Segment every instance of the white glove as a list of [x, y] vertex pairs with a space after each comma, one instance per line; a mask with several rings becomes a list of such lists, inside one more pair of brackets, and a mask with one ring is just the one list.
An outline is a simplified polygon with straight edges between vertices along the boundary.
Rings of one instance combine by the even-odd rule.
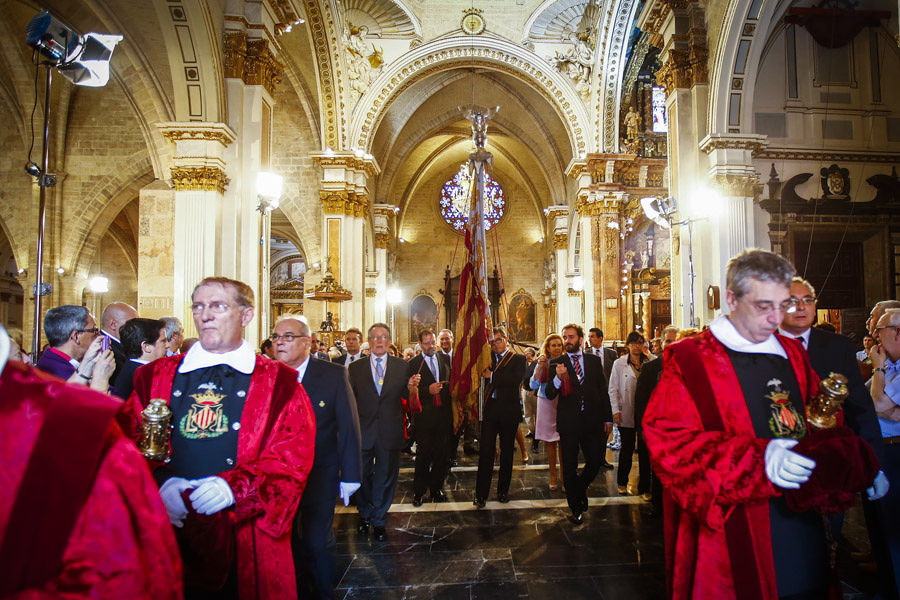
[[799, 440], [779, 438], [771, 440], [766, 447], [764, 458], [767, 478], [776, 486], [786, 489], [797, 489], [810, 478], [812, 471], [816, 465], [815, 461], [791, 450], [797, 444]]
[[345, 506], [349, 505], [350, 498], [361, 486], [361, 484], [357, 482], [339, 482], [339, 494]]
[[884, 472], [880, 470], [877, 474], [874, 480], [873, 485], [866, 490], [868, 497], [868, 499], [873, 501], [880, 499], [886, 495], [889, 489], [889, 482]]
[[180, 477], [173, 477], [166, 480], [160, 488], [160, 494], [170, 521], [174, 526], [179, 528], [183, 526], [183, 522], [188, 513], [188, 509], [185, 505], [181, 495], [185, 490], [193, 487], [192, 483], [185, 479]]
[[217, 476], [212, 476], [201, 479], [189, 481], [191, 486], [196, 488], [189, 497], [193, 507], [199, 514], [212, 515], [234, 504], [235, 500], [229, 485], [225, 480]]

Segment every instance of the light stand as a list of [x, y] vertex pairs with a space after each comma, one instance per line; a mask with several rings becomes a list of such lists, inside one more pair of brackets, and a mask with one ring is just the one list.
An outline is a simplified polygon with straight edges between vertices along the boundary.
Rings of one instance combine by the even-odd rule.
[[107, 83], [109, 76], [109, 61], [115, 46], [123, 37], [119, 35], [105, 35], [93, 33], [81, 35], [62, 23], [47, 12], [42, 12], [32, 18], [27, 27], [26, 43], [47, 59], [42, 64], [46, 65], [45, 95], [43, 108], [42, 159], [40, 167], [30, 160], [24, 168], [29, 175], [38, 179], [39, 188], [39, 207], [35, 283], [33, 289], [35, 302], [32, 347], [32, 360], [36, 364], [40, 348], [42, 296], [52, 294], [52, 285], [43, 282], [43, 244], [46, 210], [46, 188], [56, 186], [57, 177], [49, 172], [49, 134], [52, 68], [57, 68], [62, 75], [77, 85], [91, 87], [101, 87]]

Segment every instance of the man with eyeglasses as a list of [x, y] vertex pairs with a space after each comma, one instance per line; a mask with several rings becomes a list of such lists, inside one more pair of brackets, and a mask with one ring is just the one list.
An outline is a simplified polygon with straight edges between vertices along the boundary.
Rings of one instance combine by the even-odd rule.
[[335, 561], [334, 556], [335, 540], [332, 526], [334, 517], [336, 493], [340, 496], [345, 506], [349, 504], [350, 496], [359, 489], [361, 480], [360, 433], [356, 406], [353, 401], [346, 369], [339, 365], [312, 357], [310, 353], [310, 329], [308, 323], [300, 318], [287, 317], [278, 321], [271, 337], [276, 359], [297, 371], [298, 378], [309, 396], [315, 416], [316, 424], [315, 459], [306, 484], [295, 521], [293, 540], [295, 569], [297, 573], [299, 597], [329, 599], [334, 597]]
[[[877, 343], [869, 352], [873, 367], [872, 377], [867, 384], [870, 390], [884, 443], [884, 460], [882, 464], [888, 479], [900, 483], [900, 308], [884, 308], [877, 320], [870, 325]], [[896, 598], [900, 589], [900, 485], [893, 485], [877, 505], [874, 514], [866, 513], [873, 550], [877, 563], [881, 598]]]
[[519, 390], [526, 373], [526, 362], [523, 355], [514, 353], [509, 347], [507, 334], [503, 328], [495, 327], [491, 332], [492, 365], [482, 373], [482, 377], [488, 380], [481, 417], [481, 432], [475, 496], [473, 503], [477, 508], [484, 508], [490, 489], [498, 436], [500, 451], [497, 496], [498, 502], [509, 503], [509, 489], [511, 482], [515, 439], [521, 416]]
[[870, 444], [880, 462], [884, 459], [881, 435], [871, 397], [861, 376], [849, 338], [812, 326], [816, 319], [816, 296], [814, 287], [805, 279], [795, 276], [790, 287], [790, 306], [785, 314], [779, 330], [784, 337], [794, 338], [807, 349], [811, 365], [821, 379], [833, 372], [845, 375], [848, 380], [849, 395], [844, 404], [843, 411], [845, 423]]
[[254, 319], [253, 290], [242, 282], [222, 277], [208, 277], [193, 289], [191, 309], [199, 339], [185, 354], [162, 358], [137, 369], [131, 401], [147, 406], [151, 399], [166, 399], [172, 412], [171, 457], [164, 463], [150, 463], [170, 520], [175, 527], [185, 564], [186, 597], [208, 597], [277, 600], [297, 597], [291, 545], [292, 524], [313, 462], [316, 423], [309, 398], [298, 381], [296, 370], [257, 355], [243, 337], [243, 329]]
[[[723, 590], [737, 590], [758, 598], [826, 598], [830, 579], [826, 534], [821, 515], [813, 511], [796, 512], [789, 507], [787, 496], [794, 500], [802, 499], [802, 487], [818, 468], [815, 461], [791, 449], [809, 434], [804, 405], [817, 393], [818, 379], [802, 346], [776, 332], [787, 310], [791, 308], [790, 287], [795, 268], [781, 256], [760, 249], [746, 249], [728, 262], [725, 300], [730, 314], [714, 319], [706, 331], [674, 343], [666, 351], [663, 373], [646, 410], [643, 426], [652, 466], [663, 485], [669, 594], [673, 599], [719, 597]], [[850, 434], [846, 450], [856, 449], [859, 457], [866, 456], [865, 443]], [[816, 474], [817, 481], [829, 473]]]
[[93, 317], [85, 307], [73, 305], [62, 305], [51, 309], [46, 313], [43, 325], [49, 346], [43, 353], [35, 366], [41, 370], [73, 384], [88, 386], [98, 391], [106, 392], [115, 364], [113, 353], [109, 350], [101, 353], [101, 339], [98, 335], [100, 332]]
[[357, 498], [357, 505], [360, 517], [357, 533], [367, 536], [371, 525], [376, 541], [387, 540], [386, 525], [388, 512], [392, 503], [399, 472], [399, 453], [406, 445], [403, 427], [403, 412], [416, 413], [421, 412], [421, 405], [410, 401], [411, 391], [418, 386], [421, 376], [417, 374], [410, 377], [407, 372], [408, 364], [401, 359], [388, 354], [391, 338], [390, 328], [385, 323], [375, 323], [368, 329], [369, 360], [356, 360], [348, 368], [350, 384], [356, 402], [360, 425], [363, 471], [361, 485]]

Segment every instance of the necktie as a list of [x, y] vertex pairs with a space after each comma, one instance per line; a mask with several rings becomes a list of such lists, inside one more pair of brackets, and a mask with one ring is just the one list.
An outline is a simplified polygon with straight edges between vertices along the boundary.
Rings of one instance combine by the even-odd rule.
[[805, 340], [803, 336], [795, 336], [795, 339], [799, 341], [802, 347], [803, 346], [805, 349]]
[[436, 356], [432, 356], [428, 357], [430, 370], [431, 370], [435, 382], [438, 382], [440, 380], [439, 373], [436, 362]]
[[583, 371], [577, 354], [570, 354], [570, 358], [571, 358], [576, 375], [578, 378], [579, 382], [583, 382]]
[[376, 384], [376, 388], [379, 395], [381, 394], [382, 388], [384, 381], [384, 368], [381, 363], [382, 363], [383, 357], [376, 357], [376, 366], [375, 370], [377, 379]]

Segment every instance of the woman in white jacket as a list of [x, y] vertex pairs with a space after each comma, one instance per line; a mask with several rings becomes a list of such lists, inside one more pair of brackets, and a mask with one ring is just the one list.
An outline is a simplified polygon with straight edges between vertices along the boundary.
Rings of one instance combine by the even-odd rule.
[[618, 427], [621, 438], [621, 446], [618, 459], [617, 482], [618, 494], [628, 495], [627, 485], [632, 464], [635, 445], [634, 401], [636, 380], [644, 363], [649, 359], [645, 352], [645, 340], [642, 334], [633, 330], [626, 338], [627, 353], [614, 361], [612, 368], [608, 388], [614, 423]]

